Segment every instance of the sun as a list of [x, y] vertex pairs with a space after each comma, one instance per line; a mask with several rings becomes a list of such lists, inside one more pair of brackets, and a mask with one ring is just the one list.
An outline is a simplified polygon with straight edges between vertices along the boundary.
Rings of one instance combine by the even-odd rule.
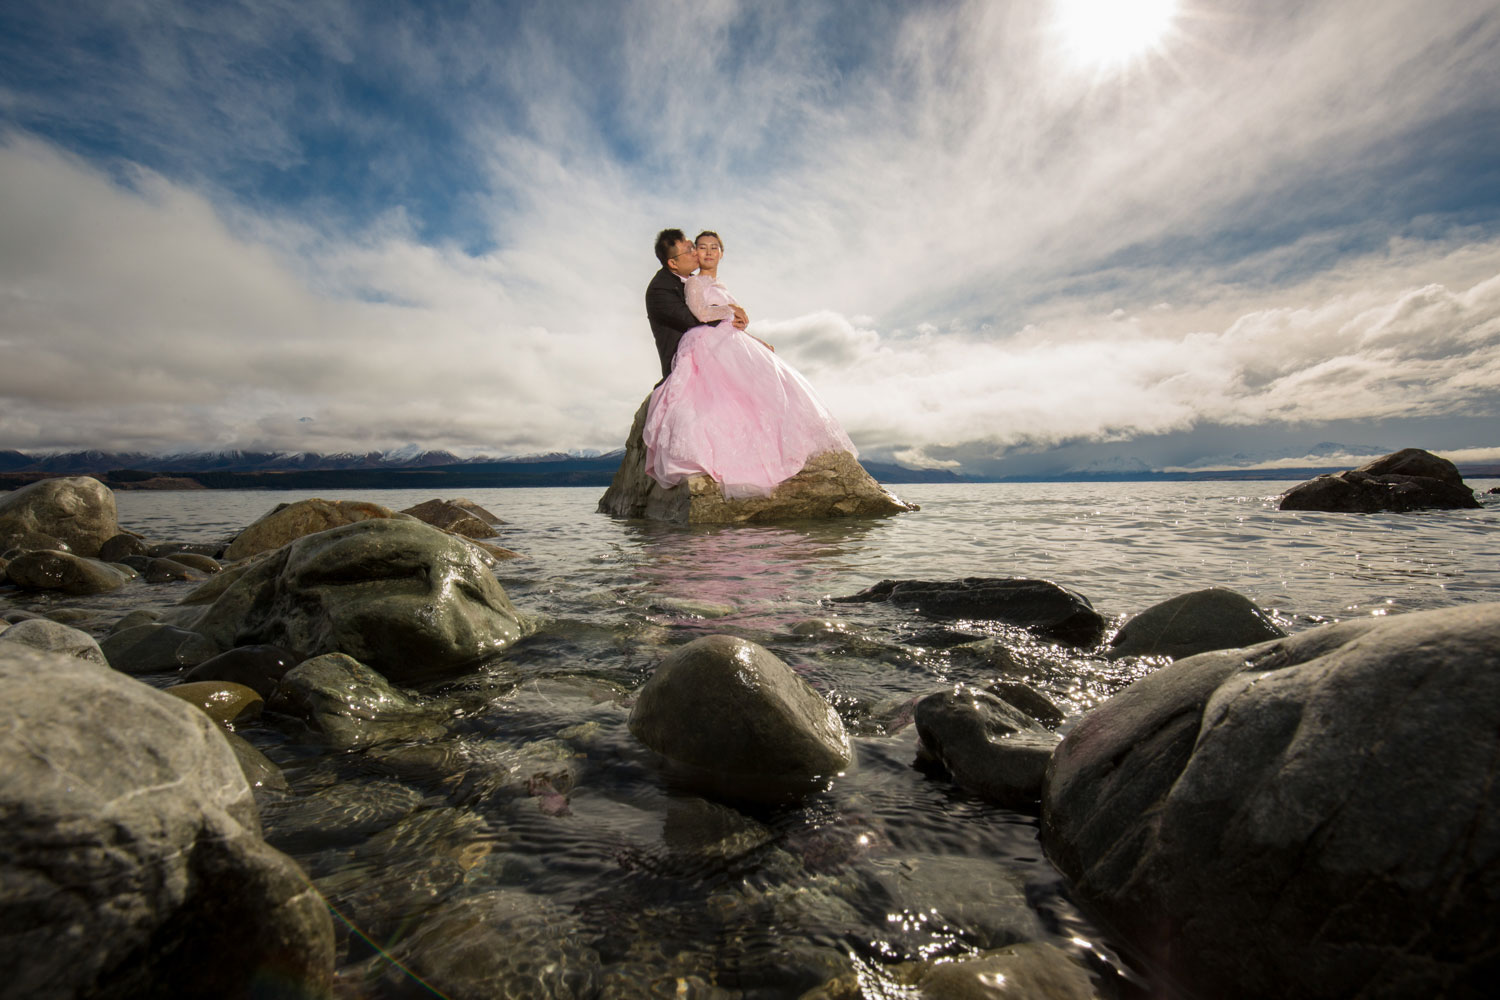
[[1169, 30], [1178, 11], [1178, 0], [1054, 0], [1055, 28], [1072, 58], [1081, 65], [1102, 69], [1123, 66], [1160, 45]]

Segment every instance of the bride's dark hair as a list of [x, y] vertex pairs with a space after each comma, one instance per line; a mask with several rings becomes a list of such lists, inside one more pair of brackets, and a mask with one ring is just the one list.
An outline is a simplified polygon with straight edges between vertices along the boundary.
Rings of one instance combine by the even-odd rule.
[[694, 239], [694, 246], [706, 236], [711, 236], [719, 241], [720, 250], [724, 251], [724, 242], [722, 238], [719, 234], [713, 231], [706, 230], [699, 233]]

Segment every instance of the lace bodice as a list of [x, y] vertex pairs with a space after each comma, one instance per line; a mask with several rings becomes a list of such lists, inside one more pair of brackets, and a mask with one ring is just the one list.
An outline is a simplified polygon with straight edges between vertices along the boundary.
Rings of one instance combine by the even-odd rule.
[[729, 307], [736, 302], [722, 283], [707, 275], [695, 274], [685, 280], [685, 290], [687, 305], [694, 315], [703, 323], [715, 323], [733, 318], [733, 310]]

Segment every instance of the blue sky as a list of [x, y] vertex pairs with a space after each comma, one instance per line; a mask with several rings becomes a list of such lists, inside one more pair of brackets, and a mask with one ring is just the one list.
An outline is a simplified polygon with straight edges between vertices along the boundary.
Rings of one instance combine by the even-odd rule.
[[753, 327], [813, 380], [867, 457], [984, 473], [1144, 465], [1176, 468], [1350, 458], [1415, 444], [1467, 461], [1500, 460], [1500, 18], [1493, 2], [1124, 0], [1092, 10], [1081, 0], [990, 2], [206, 3], [9, 1], [0, 20], [0, 447], [34, 451], [98, 448], [162, 452], [232, 447], [334, 452], [417, 445], [469, 455], [617, 448], [656, 371], [641, 300], [658, 227], [716, 228], [727, 244], [721, 276], [751, 312]]

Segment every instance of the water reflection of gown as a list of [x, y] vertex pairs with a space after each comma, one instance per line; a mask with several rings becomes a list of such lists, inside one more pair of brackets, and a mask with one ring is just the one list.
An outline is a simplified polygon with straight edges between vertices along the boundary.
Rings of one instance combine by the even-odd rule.
[[709, 276], [695, 274], [686, 281], [688, 307], [706, 324], [689, 329], [680, 340], [670, 375], [653, 392], [644, 429], [648, 473], [661, 485], [674, 486], [697, 474], [707, 473], [720, 483], [727, 499], [768, 495], [777, 484], [799, 472], [810, 457], [828, 451], [858, 452], [849, 438], [818, 397], [808, 382], [772, 351], [732, 326], [731, 298], [725, 287]]

